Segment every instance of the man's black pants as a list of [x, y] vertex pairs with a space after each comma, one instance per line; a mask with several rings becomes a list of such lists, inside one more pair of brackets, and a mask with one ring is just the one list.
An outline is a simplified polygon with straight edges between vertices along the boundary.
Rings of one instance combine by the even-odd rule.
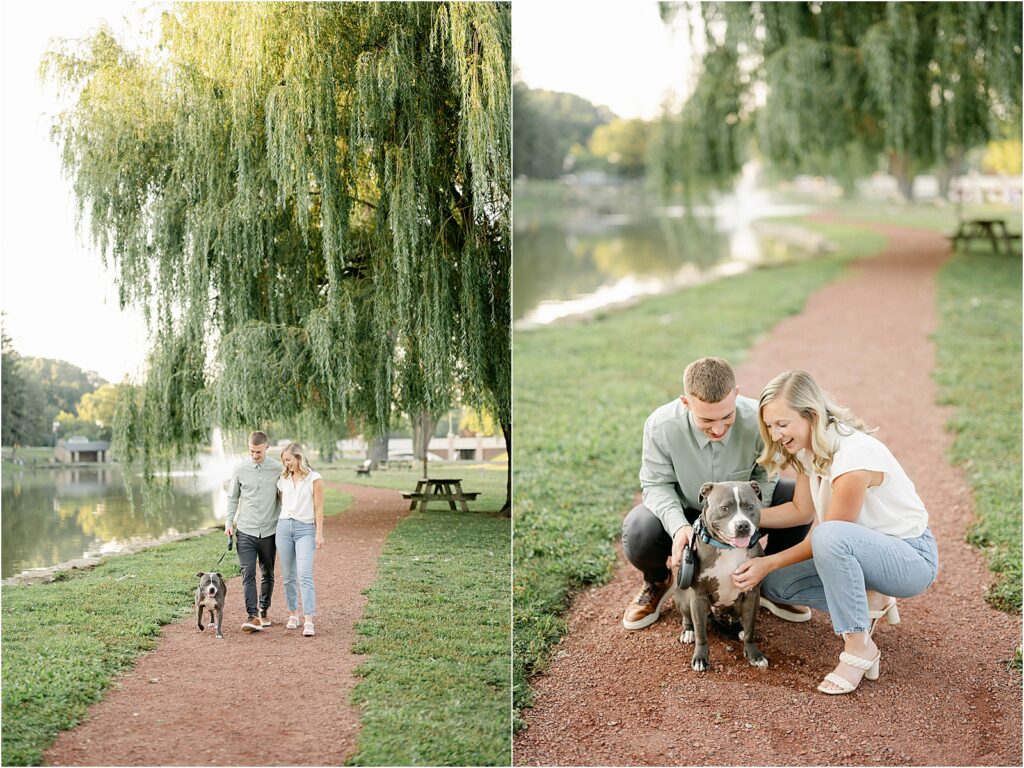
[[[672, 540], [660, 521], [648, 508], [642, 504], [633, 508], [624, 520], [622, 530], [624, 552], [629, 562], [644, 574], [645, 581], [653, 583], [664, 581], [670, 573], [665, 561], [671, 556]], [[810, 523], [789, 528], [777, 529], [762, 528], [762, 534], [769, 534], [765, 554], [770, 555], [799, 544], [806, 536], [810, 528]], [[795, 480], [781, 477], [774, 490], [770, 506], [775, 506], [792, 501], [795, 488]], [[684, 508], [684, 515], [691, 525], [700, 515], [700, 510]]]
[[[276, 555], [276, 539], [274, 534], [262, 538], [236, 530], [238, 560], [241, 568], [245, 603], [248, 616], [257, 616], [259, 611], [264, 611], [270, 608], [274, 581], [274, 563]], [[258, 596], [256, 586], [256, 572], [258, 561], [262, 577]]]

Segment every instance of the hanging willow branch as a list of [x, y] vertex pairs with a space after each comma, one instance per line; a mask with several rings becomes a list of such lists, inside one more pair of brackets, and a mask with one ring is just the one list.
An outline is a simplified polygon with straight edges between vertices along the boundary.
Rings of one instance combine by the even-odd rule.
[[469, 405], [486, 408], [510, 426], [509, 252], [511, 11], [508, 3], [181, 3], [163, 17], [159, 49], [129, 52], [105, 29], [81, 45], [65, 44], [45, 57], [42, 71], [76, 98], [52, 129], [93, 240], [115, 273], [122, 304], [145, 308], [153, 343], [142, 393], [125, 405], [120, 433], [126, 455], [153, 462], [191, 453], [212, 425], [248, 429], [275, 420], [298, 418], [339, 426], [352, 417], [377, 434], [387, 428], [393, 412], [447, 409], [457, 391]]

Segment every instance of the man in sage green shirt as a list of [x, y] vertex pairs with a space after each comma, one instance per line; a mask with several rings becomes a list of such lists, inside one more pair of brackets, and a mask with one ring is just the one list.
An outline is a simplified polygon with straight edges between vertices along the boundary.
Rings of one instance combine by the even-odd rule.
[[[655, 623], [671, 593], [671, 569], [666, 562], [671, 556], [671, 568], [676, 567], [682, 550], [690, 540], [693, 523], [700, 514], [699, 488], [707, 482], [756, 480], [761, 488], [765, 507], [776, 506], [792, 501], [795, 484], [792, 480], [769, 480], [764, 469], [756, 461], [764, 446], [758, 428], [758, 401], [739, 396], [734, 373], [725, 360], [707, 357], [692, 362], [684, 373], [684, 395], [656, 409], [645, 422], [640, 480], [644, 501], [629, 513], [623, 523], [623, 546], [627, 559], [644, 574], [644, 586], [623, 614], [623, 626], [634, 631]], [[781, 551], [799, 543], [807, 535], [808, 525], [770, 531], [766, 552]], [[811, 612], [792, 606], [777, 606], [762, 598], [762, 604], [775, 614], [792, 621], [806, 621]]]
[[[227, 535], [236, 534], [238, 556], [242, 574], [244, 596], [248, 618], [242, 627], [245, 632], [258, 632], [272, 624], [267, 615], [271, 602], [274, 580], [274, 563], [276, 555], [276, 528], [281, 509], [277, 491], [277, 483], [282, 471], [281, 463], [267, 456], [268, 438], [264, 432], [253, 432], [249, 438], [249, 459], [237, 467], [229, 483], [225, 531]], [[259, 593], [256, 588], [256, 569], [258, 561], [262, 577]]]

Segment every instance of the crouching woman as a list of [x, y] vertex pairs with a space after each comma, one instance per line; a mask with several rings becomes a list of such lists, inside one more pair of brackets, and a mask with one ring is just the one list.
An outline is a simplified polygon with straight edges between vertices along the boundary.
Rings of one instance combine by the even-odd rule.
[[792, 503], [766, 512], [781, 519], [761, 519], [766, 528], [812, 521], [811, 533], [799, 544], [768, 557], [749, 560], [738, 568], [733, 579], [740, 589], [750, 589], [761, 583], [762, 595], [776, 603], [806, 605], [829, 613], [835, 632], [845, 640], [839, 663], [817, 688], [828, 695], [853, 692], [863, 679], [877, 680], [881, 654], [872, 637], [877, 622], [884, 618], [892, 625], [900, 621], [895, 598], [921, 594], [934, 580], [938, 570], [937, 546], [928, 526], [928, 515], [914, 485], [887, 447], [873, 436], [862, 421], [830, 401], [806, 371], [787, 371], [774, 378], [763, 390], [759, 404], [759, 425], [765, 448], [758, 461], [771, 475], [790, 466], [799, 474]]

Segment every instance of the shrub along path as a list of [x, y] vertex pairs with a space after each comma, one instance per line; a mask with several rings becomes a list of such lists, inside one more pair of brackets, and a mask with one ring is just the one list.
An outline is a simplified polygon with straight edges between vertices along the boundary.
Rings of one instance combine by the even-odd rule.
[[315, 638], [301, 637], [301, 630], [285, 630], [287, 613], [278, 572], [270, 614], [275, 625], [251, 636], [240, 629], [246, 618], [240, 577], [229, 580], [223, 640], [216, 640], [212, 628], [199, 632], [192, 617], [164, 627], [156, 650], [143, 657], [131, 672], [119, 678], [113, 690], [89, 711], [88, 719], [79, 727], [61, 733], [44, 758], [50, 765], [341, 765], [356, 746], [360, 712], [349, 701], [357, 680], [352, 670], [366, 658], [352, 653], [356, 625], [367, 601], [363, 593], [374, 581], [385, 538], [408, 510], [398, 491], [329, 483], [353, 497], [352, 505], [342, 514], [325, 518], [325, 543], [315, 558], [318, 618]]
[[816, 612], [810, 622], [792, 625], [761, 610], [758, 619], [759, 645], [771, 662], [767, 671], [750, 667], [742, 657], [742, 646], [710, 631], [712, 669], [702, 675], [689, 669], [691, 647], [679, 645], [680, 618], [673, 609], [651, 628], [631, 633], [621, 628], [621, 612], [640, 586], [639, 574], [621, 559], [612, 582], [579, 595], [569, 615], [569, 633], [555, 649], [550, 667], [532, 681], [537, 695], [513, 746], [516, 765], [839, 765], [844, 764], [1021, 765], [1021, 673], [1008, 669], [1008, 657], [1020, 640], [1020, 618], [991, 609], [982, 598], [990, 577], [981, 554], [963, 541], [974, 511], [962, 470], [950, 466], [945, 454], [952, 438], [943, 428], [950, 411], [937, 406], [931, 372], [934, 368], [935, 274], [950, 253], [948, 243], [938, 234], [893, 227], [878, 227], [890, 238], [883, 254], [856, 262], [844, 277], [813, 294], [802, 314], [783, 320], [737, 371], [741, 393], [756, 398], [766, 382], [785, 368], [807, 369], [825, 389], [867, 421], [903, 464], [928, 508], [940, 551], [940, 576], [925, 595], [901, 601], [902, 625], [882, 627], [875, 637], [882, 652], [881, 677], [847, 696], [825, 696], [814, 688], [836, 663], [840, 647], [826, 615]]

